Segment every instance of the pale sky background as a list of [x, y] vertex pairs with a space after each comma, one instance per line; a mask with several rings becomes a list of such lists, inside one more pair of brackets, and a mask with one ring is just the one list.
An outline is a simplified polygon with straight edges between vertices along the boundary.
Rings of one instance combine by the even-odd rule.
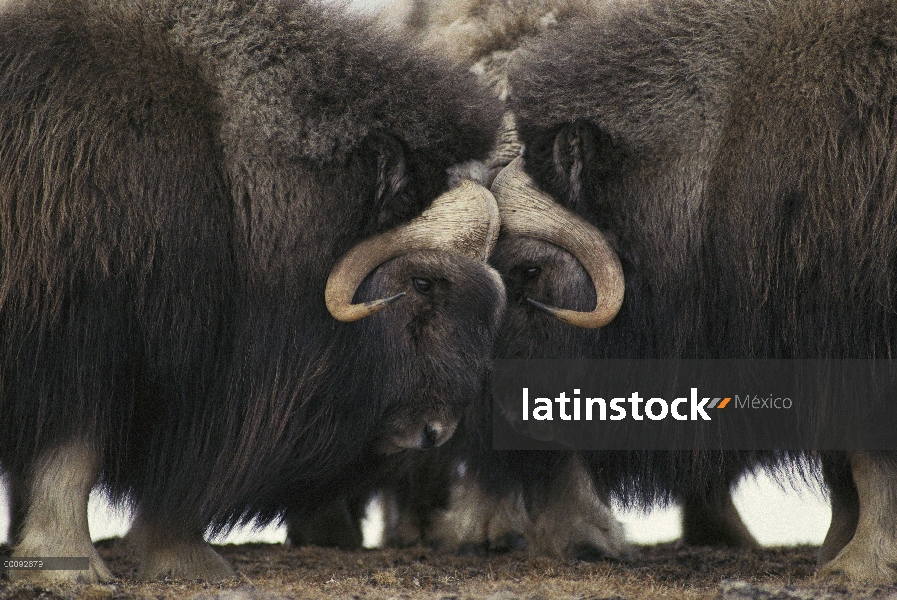
[[[796, 490], [789, 488], [785, 489], [766, 476], [745, 478], [738, 486], [734, 498], [736, 506], [753, 535], [763, 545], [781, 545], [801, 543], [821, 544], [832, 516], [828, 504], [819, 491], [803, 486]], [[637, 543], [651, 543], [676, 539], [681, 534], [678, 508], [657, 509], [647, 514], [616, 510], [617, 516], [623, 522], [630, 540]], [[94, 540], [125, 534], [131, 517], [111, 508], [98, 494], [92, 494], [89, 509], [90, 528]], [[270, 526], [259, 530], [245, 529], [235, 531], [225, 538], [213, 541], [220, 543], [243, 543], [251, 541], [284, 542], [286, 528]], [[378, 539], [382, 521], [375, 509], [366, 524], [366, 544], [373, 544]], [[0, 541], [7, 540], [8, 512], [5, 487], [0, 496]], [[386, 4], [388, 0], [353, 0], [349, 3], [353, 9], [364, 11], [376, 10]]]
[[350, 3], [351, 7], [363, 11], [372, 11], [386, 5], [389, 0], [352, 0]]
[[[802, 487], [798, 491], [784, 488], [766, 476], [756, 478], [752, 476], [744, 479], [737, 487], [734, 497], [735, 504], [752, 534], [762, 545], [787, 545], [800, 543], [821, 544], [831, 518], [828, 504], [818, 490]], [[622, 511], [617, 507], [616, 514], [625, 527], [628, 539], [636, 543], [653, 543], [677, 539], [681, 533], [679, 508], [658, 509], [646, 514], [630, 511]], [[130, 516], [111, 508], [100, 495], [93, 493], [89, 505], [89, 525], [94, 540], [123, 535], [129, 526]], [[285, 527], [269, 526], [258, 530], [248, 528], [237, 530], [224, 538], [212, 540], [217, 543], [244, 543], [252, 541], [277, 543], [286, 540]], [[376, 507], [365, 523], [365, 545], [377, 545], [382, 527], [382, 517]], [[4, 487], [0, 496], [0, 541], [7, 541], [9, 519], [6, 492]]]

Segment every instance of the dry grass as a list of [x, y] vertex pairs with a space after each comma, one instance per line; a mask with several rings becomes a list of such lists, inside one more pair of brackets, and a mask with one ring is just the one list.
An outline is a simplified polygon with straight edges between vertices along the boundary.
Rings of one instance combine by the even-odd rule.
[[[98, 543], [101, 553], [120, 580], [110, 585], [43, 587], [0, 581], [0, 599], [83, 598], [94, 600], [193, 598], [219, 598], [223, 600], [276, 600], [284, 597], [295, 598], [426, 599], [441, 600], [487, 598], [492, 600], [577, 598], [586, 599], [717, 599], [742, 600], [837, 599], [863, 597], [897, 600], [897, 588], [855, 587], [815, 579], [815, 547], [772, 548], [754, 552], [683, 548], [668, 544], [638, 548], [628, 560], [591, 562], [528, 558], [523, 552], [485, 557], [448, 555], [423, 548], [348, 552], [313, 547], [299, 548], [260, 544], [218, 547], [220, 552], [236, 567], [240, 578], [219, 584], [176, 580], [145, 584], [129, 579], [135, 565], [126, 550], [116, 539]], [[8, 548], [0, 548], [0, 554], [8, 553]]]

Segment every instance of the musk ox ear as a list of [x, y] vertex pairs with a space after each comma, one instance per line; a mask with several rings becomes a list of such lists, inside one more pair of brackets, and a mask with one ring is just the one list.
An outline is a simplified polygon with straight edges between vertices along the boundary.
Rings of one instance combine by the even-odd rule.
[[587, 162], [594, 159], [593, 140], [595, 135], [592, 127], [585, 123], [575, 123], [561, 127], [554, 139], [552, 163], [557, 177], [562, 181], [566, 182], [570, 208], [575, 210], [582, 201], [584, 178], [583, 170]]
[[376, 195], [375, 204], [378, 208], [376, 219], [376, 225], [378, 229], [395, 224], [408, 215], [402, 214], [408, 209], [407, 203], [402, 200], [409, 182], [409, 170], [403, 145], [399, 140], [392, 136], [384, 134], [374, 134], [369, 140], [376, 159]]
[[562, 125], [540, 136], [526, 150], [527, 162], [536, 180], [560, 202], [575, 212], [588, 212], [597, 209], [594, 190], [615, 172], [618, 172], [627, 155], [623, 146], [593, 122], [578, 121]]

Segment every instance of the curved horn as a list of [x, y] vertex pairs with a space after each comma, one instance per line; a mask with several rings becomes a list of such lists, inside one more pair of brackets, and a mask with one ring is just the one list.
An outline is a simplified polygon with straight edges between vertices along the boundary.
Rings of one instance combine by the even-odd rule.
[[325, 299], [328, 310], [336, 320], [351, 322], [373, 314], [403, 296], [404, 292], [390, 297], [352, 305], [353, 297], [364, 278], [377, 267], [391, 258], [416, 250], [444, 250], [465, 254], [471, 258], [485, 262], [494, 247], [500, 228], [499, 211], [495, 199], [487, 189], [470, 181], [464, 182], [440, 196], [419, 217], [403, 225], [360, 242], [345, 254], [332, 268], [325, 289]]
[[551, 197], [537, 189], [522, 167], [522, 157], [518, 157], [499, 173], [491, 187], [498, 203], [503, 227], [510, 234], [544, 240], [567, 250], [580, 262], [589, 275], [595, 287], [597, 302], [595, 310], [583, 312], [553, 307], [528, 298], [528, 302], [558, 319], [572, 325], [588, 328], [602, 327], [616, 316], [622, 304], [624, 289], [624, 278], [620, 261], [602, 233], [583, 219], [554, 201]]

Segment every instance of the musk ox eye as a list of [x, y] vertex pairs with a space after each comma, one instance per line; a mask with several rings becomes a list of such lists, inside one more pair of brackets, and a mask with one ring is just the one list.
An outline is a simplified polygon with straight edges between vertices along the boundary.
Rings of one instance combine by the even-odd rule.
[[540, 274], [542, 270], [538, 267], [530, 267], [525, 270], [525, 274], [526, 278], [531, 280], [537, 278]]
[[413, 277], [412, 280], [413, 285], [416, 291], [423, 295], [428, 296], [432, 295], [433, 284], [431, 280], [424, 278], [417, 277]]

